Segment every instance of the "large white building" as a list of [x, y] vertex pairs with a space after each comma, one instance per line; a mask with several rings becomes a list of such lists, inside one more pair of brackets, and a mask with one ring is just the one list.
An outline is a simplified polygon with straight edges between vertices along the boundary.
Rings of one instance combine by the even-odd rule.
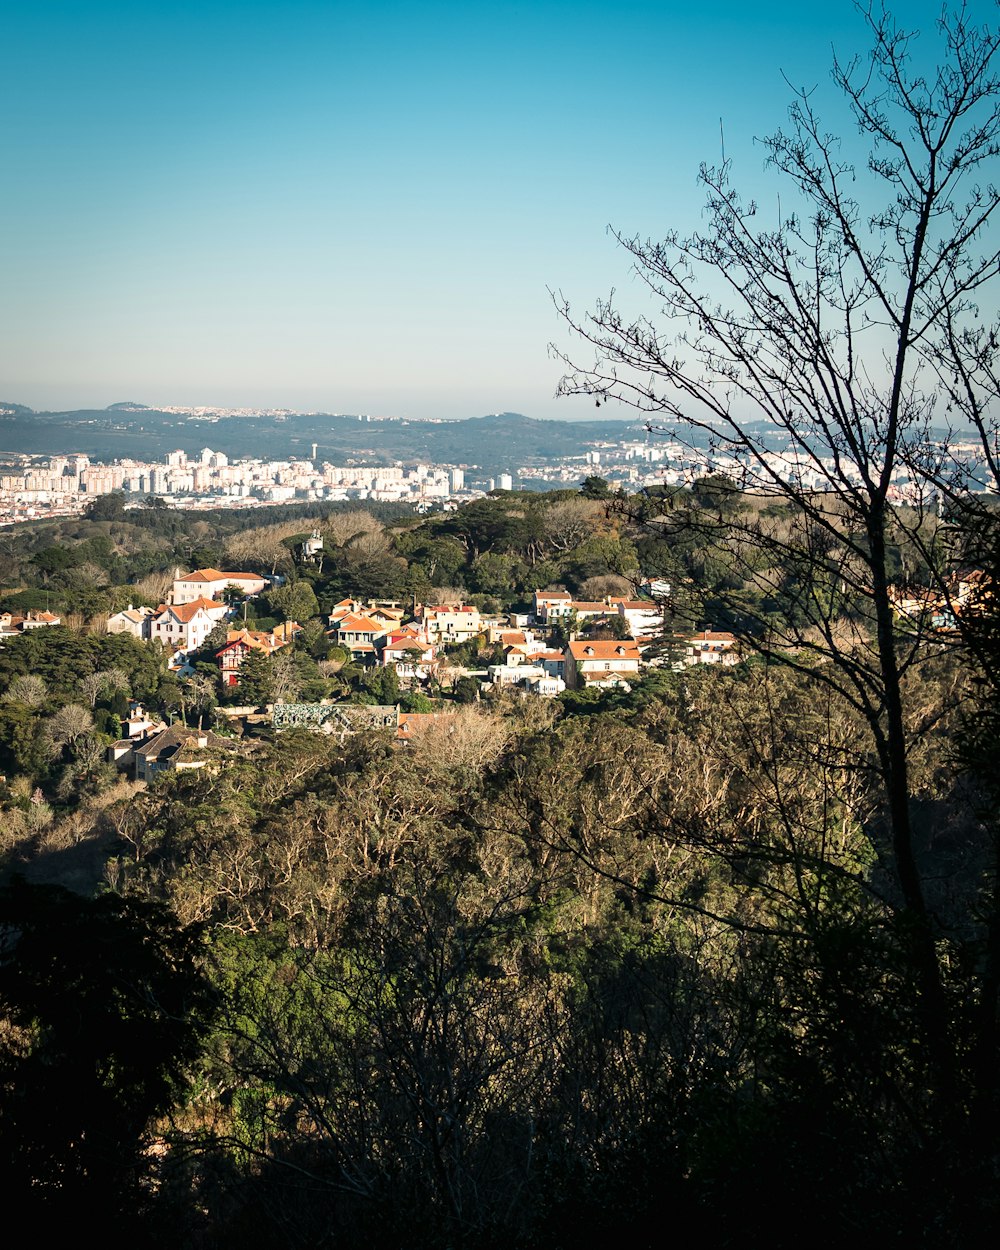
[[169, 650], [193, 651], [200, 647], [219, 621], [225, 619], [228, 610], [226, 605], [202, 598], [193, 601], [162, 605], [150, 623], [150, 637], [161, 642]]
[[212, 599], [219, 598], [228, 586], [234, 586], [245, 595], [259, 594], [269, 584], [267, 579], [251, 573], [223, 571], [207, 568], [184, 574], [174, 580], [172, 597], [175, 604], [187, 603], [201, 598]]

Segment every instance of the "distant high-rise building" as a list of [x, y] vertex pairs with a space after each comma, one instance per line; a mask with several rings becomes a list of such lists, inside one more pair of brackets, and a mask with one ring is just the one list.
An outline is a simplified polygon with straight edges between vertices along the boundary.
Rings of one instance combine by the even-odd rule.
[[452, 468], [449, 474], [450, 493], [456, 493], [464, 489], [464, 471], [459, 468]]
[[498, 484], [498, 488], [502, 490], [513, 490], [513, 480], [512, 475], [505, 473], [499, 474]]

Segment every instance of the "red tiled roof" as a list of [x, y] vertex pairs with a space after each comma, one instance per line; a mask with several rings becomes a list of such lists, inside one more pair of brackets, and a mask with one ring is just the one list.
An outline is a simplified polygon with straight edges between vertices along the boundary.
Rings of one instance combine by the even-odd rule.
[[370, 632], [376, 634], [384, 633], [384, 626], [363, 615], [350, 613], [339, 621], [336, 627], [339, 632]]
[[639, 649], [634, 639], [624, 639], [620, 640], [577, 640], [569, 643], [569, 649], [575, 660], [580, 661], [592, 660], [639, 659]]
[[160, 616], [168, 611], [183, 623], [189, 623], [199, 610], [213, 608], [213, 609], [224, 608], [224, 604], [203, 597], [199, 598], [184, 604], [172, 604], [160, 605], [156, 616]]
[[198, 569], [177, 579], [181, 581], [197, 581], [212, 582], [224, 579], [231, 582], [254, 580], [259, 581], [267, 580], [258, 575], [242, 572], [221, 571], [213, 568]]

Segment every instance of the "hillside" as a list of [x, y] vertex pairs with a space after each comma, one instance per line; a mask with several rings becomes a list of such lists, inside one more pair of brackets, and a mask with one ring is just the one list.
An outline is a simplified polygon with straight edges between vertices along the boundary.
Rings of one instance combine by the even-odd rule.
[[155, 459], [176, 448], [194, 454], [207, 445], [237, 457], [252, 456], [278, 458], [311, 455], [311, 443], [317, 442], [319, 457], [335, 462], [355, 459], [369, 462], [422, 461], [475, 465], [489, 473], [514, 470], [519, 466], [578, 453], [596, 441], [622, 438], [631, 425], [624, 421], [569, 422], [535, 420], [514, 412], [450, 422], [413, 421], [397, 418], [370, 420], [354, 416], [297, 413], [274, 416], [226, 416], [203, 418], [142, 408], [136, 403], [110, 409], [36, 413], [12, 404], [7, 409], [18, 409], [0, 421], [0, 452], [47, 454], [76, 451], [104, 460], [120, 458]]

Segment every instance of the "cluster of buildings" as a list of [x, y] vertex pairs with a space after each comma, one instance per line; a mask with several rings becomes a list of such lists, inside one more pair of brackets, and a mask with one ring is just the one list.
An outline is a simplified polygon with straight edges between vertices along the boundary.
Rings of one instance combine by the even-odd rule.
[[[342, 600], [329, 616], [329, 637], [358, 664], [394, 667], [400, 679], [419, 684], [452, 669], [451, 675], [474, 675], [493, 687], [520, 689], [551, 697], [567, 689], [624, 687], [638, 677], [644, 664], [659, 661], [658, 643], [663, 627], [663, 610], [655, 601], [612, 596], [600, 601], [578, 601], [565, 591], [536, 591], [530, 613], [498, 617], [483, 616], [473, 604], [416, 605], [409, 619], [399, 604]], [[710, 630], [675, 640], [682, 665], [704, 663], [731, 665], [740, 661], [734, 635]], [[481, 671], [450, 666], [444, 648], [480, 638], [501, 652], [502, 659]]]
[[[612, 596], [600, 601], [576, 601], [568, 591], [535, 591], [531, 613], [487, 616], [472, 604], [415, 604], [411, 612], [395, 601], [362, 601], [347, 597], [335, 605], [327, 620], [327, 637], [358, 666], [393, 668], [404, 685], [419, 686], [436, 679], [473, 675], [495, 687], [517, 687], [550, 697], [568, 688], [627, 686], [646, 662], [660, 662], [655, 644], [663, 631], [663, 610], [654, 600]], [[253, 574], [201, 568], [175, 577], [169, 601], [155, 608], [131, 606], [107, 619], [108, 633], [125, 632], [163, 645], [173, 669], [184, 672], [190, 653], [199, 649], [220, 623], [229, 620], [234, 608], [223, 600], [229, 590], [238, 589], [240, 598], [261, 592], [269, 580]], [[223, 686], [239, 686], [242, 664], [253, 651], [268, 656], [289, 645], [302, 626], [289, 621], [268, 632], [230, 627], [216, 657]], [[708, 631], [673, 641], [683, 663], [735, 664], [739, 657], [732, 634]], [[478, 670], [454, 664], [446, 648], [480, 639], [503, 659]]]
[[5, 611], [0, 611], [0, 640], [36, 629], [61, 624], [61, 617], [48, 611], [34, 611], [30, 610], [24, 613]]
[[[213, 630], [232, 615], [233, 606], [217, 596], [225, 596], [228, 590], [237, 591], [240, 598], [257, 594], [271, 584], [269, 579], [245, 572], [231, 572], [208, 568], [182, 574], [174, 578], [169, 601], [155, 608], [131, 606], [109, 617], [106, 626], [108, 633], [128, 633], [137, 638], [160, 642], [168, 653], [171, 668], [184, 670], [188, 654], [202, 647]], [[250, 650], [259, 650], [269, 655], [291, 641], [299, 626], [292, 621], [267, 634], [243, 629], [229, 630], [226, 644], [217, 656], [224, 684], [236, 684], [239, 665]]]
[[[252, 739], [237, 739], [179, 722], [171, 724], [151, 719], [140, 704], [132, 703], [128, 718], [122, 721], [122, 737], [107, 749], [107, 760], [120, 772], [137, 781], [150, 782], [160, 773], [190, 771], [223, 767], [239, 755], [253, 750]], [[404, 712], [397, 706], [336, 705], [276, 705], [272, 719], [275, 727], [308, 726], [318, 731], [342, 736], [359, 732], [389, 729], [397, 745], [404, 748], [429, 732], [442, 729], [448, 733], [456, 721], [455, 708], [431, 713]], [[248, 718], [241, 709], [229, 714], [247, 722]]]
[[894, 610], [900, 618], [912, 625], [928, 626], [933, 630], [944, 633], [954, 631], [963, 615], [972, 615], [993, 604], [995, 590], [993, 579], [982, 569], [966, 569], [954, 573], [938, 586], [900, 585], [889, 588]]
[[[633, 492], [652, 487], [688, 486], [710, 473], [726, 476], [744, 490], [767, 492], [789, 483], [805, 492], [838, 490], [845, 479], [860, 484], [863, 476], [854, 465], [809, 451], [803, 445], [791, 444], [779, 429], [759, 436], [768, 442], [752, 460], [747, 455], [691, 446], [668, 431], [650, 431], [641, 439], [607, 440], [561, 463], [519, 467], [517, 477], [522, 483], [534, 481], [540, 484], [577, 484], [584, 475], [604, 477], [613, 488]], [[982, 451], [973, 440], [955, 440], [945, 449], [943, 444], [930, 450], [941, 459], [963, 469], [970, 489], [981, 490]], [[919, 473], [901, 463], [889, 487], [889, 498], [894, 504], [929, 504], [928, 482]]]
[[35, 519], [47, 515], [75, 515], [98, 496], [120, 491], [141, 500], [151, 495], [189, 507], [211, 507], [318, 500], [373, 500], [411, 503], [418, 508], [471, 497], [462, 467], [414, 466], [336, 466], [303, 458], [275, 461], [252, 459], [230, 460], [225, 454], [206, 447], [194, 458], [179, 450], [169, 453], [161, 464], [127, 459], [108, 464], [92, 462], [86, 454], [72, 454], [47, 458], [22, 456], [18, 464], [0, 469], [0, 522]]

